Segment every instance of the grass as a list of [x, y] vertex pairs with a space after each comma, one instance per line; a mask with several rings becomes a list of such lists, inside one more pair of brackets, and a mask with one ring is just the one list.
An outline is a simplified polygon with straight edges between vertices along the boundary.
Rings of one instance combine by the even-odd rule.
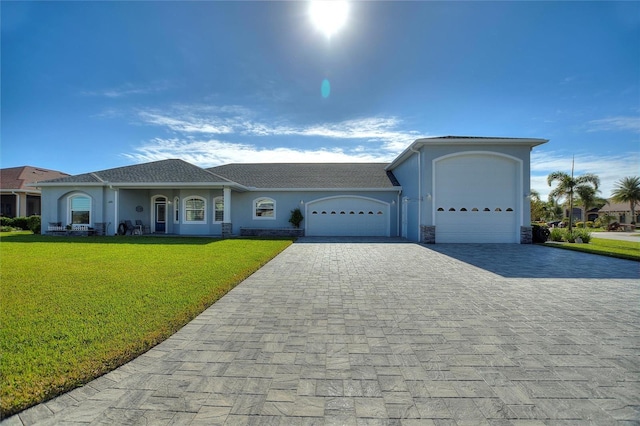
[[631, 260], [640, 261], [640, 241], [636, 242], [616, 240], [600, 238], [592, 238], [588, 244], [562, 243], [551, 243], [545, 244], [545, 246], [584, 252]]
[[54, 237], [8, 233], [0, 238], [1, 265], [0, 306], [0, 375], [0, 417], [5, 417], [85, 383], [136, 357], [167, 338], [289, 245], [292, 240], [282, 240], [136, 237]]

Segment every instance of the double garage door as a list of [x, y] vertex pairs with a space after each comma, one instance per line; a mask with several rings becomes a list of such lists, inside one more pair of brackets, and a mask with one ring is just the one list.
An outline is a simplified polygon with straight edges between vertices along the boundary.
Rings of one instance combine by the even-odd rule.
[[521, 185], [521, 164], [512, 158], [495, 155], [474, 153], [444, 158], [435, 162], [435, 187], [433, 200], [435, 212], [436, 243], [518, 243], [521, 202], [518, 189]]
[[309, 202], [306, 207], [305, 221], [307, 222], [305, 234], [309, 236], [389, 236], [389, 204], [369, 198], [350, 196], [337, 196]]

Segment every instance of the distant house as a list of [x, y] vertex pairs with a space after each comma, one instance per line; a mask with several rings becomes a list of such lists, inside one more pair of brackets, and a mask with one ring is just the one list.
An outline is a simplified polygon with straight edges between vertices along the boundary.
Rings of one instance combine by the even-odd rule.
[[548, 141], [543, 139], [447, 136], [416, 140], [390, 163], [279, 163], [229, 164], [205, 169], [178, 159], [170, 159], [43, 181], [35, 184], [43, 190], [42, 232], [56, 231], [59, 226], [69, 225], [78, 229], [93, 227], [106, 230], [109, 236], [137, 221], [143, 232], [182, 235], [256, 235], [274, 233], [291, 228], [289, 221], [292, 209], [299, 208], [304, 216], [300, 232], [308, 236], [396, 236], [427, 243], [467, 243], [471, 242], [530, 243], [530, 150]]
[[17, 167], [0, 169], [0, 215], [7, 217], [16, 217], [23, 216], [40, 215], [41, 211], [41, 190], [27, 185], [37, 181], [61, 178], [70, 175], [58, 171], [28, 166]]
[[628, 224], [632, 222], [640, 223], [640, 203], [636, 203], [635, 208], [636, 217], [635, 219], [631, 217], [630, 202], [616, 203], [608, 199], [608, 203], [603, 206], [598, 212], [599, 216], [602, 216], [606, 214], [615, 217], [614, 221], [623, 224]]

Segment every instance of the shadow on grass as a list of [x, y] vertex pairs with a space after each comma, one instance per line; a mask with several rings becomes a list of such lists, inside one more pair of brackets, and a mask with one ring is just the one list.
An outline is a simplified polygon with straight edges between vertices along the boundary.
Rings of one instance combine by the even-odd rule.
[[24, 234], [16, 235], [0, 235], [0, 242], [5, 243], [48, 243], [93, 244], [129, 244], [152, 245], [206, 245], [216, 243], [223, 241], [242, 240], [294, 240], [291, 238], [270, 238], [248, 237], [224, 239], [220, 237], [210, 236], [125, 236], [57, 236]]

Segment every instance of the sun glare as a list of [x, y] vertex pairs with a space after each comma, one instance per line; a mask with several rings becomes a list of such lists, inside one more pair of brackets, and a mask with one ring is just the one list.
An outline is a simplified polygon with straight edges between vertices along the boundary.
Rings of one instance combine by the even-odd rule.
[[345, 25], [350, 7], [346, 1], [329, 0], [311, 1], [309, 9], [309, 15], [314, 25], [328, 38], [329, 38]]

